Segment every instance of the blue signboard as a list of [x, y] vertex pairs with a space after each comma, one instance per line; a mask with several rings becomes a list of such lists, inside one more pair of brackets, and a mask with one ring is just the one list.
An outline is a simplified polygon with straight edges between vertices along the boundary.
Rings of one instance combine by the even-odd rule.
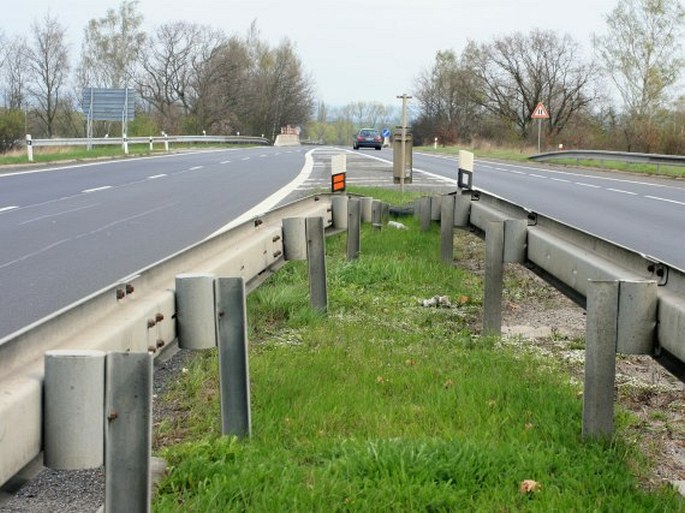
[[387, 128], [383, 128], [382, 132], [382, 136], [385, 138], [388, 138], [390, 135], [390, 130]]

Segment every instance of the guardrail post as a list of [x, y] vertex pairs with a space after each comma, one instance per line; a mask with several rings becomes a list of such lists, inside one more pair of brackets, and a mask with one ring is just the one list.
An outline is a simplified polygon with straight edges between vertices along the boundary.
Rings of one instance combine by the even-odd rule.
[[359, 198], [351, 198], [348, 207], [348, 219], [347, 238], [346, 257], [347, 261], [355, 260], [359, 257], [360, 251], [361, 227], [361, 212], [362, 206]]
[[176, 314], [177, 332], [179, 347], [186, 349], [197, 350], [213, 348], [217, 346], [214, 315], [215, 297], [214, 289], [215, 275], [209, 274], [195, 274], [189, 273], [177, 275], [175, 281]]
[[26, 136], [26, 144], [28, 160], [30, 162], [34, 162], [32, 137], [29, 133]]
[[613, 414], [617, 329], [619, 284], [617, 281], [597, 281], [589, 280], [587, 294], [586, 343], [585, 355], [582, 436], [586, 438], [597, 438], [611, 435], [613, 431]]
[[374, 200], [372, 204], [372, 224], [375, 229], [380, 230], [382, 227], [382, 202], [379, 200]]
[[454, 196], [455, 205], [454, 220], [454, 226], [464, 228], [469, 226], [471, 205], [472, 198], [470, 193], [458, 191]]
[[332, 217], [332, 228], [343, 230], [347, 228], [348, 207], [349, 197], [345, 194], [340, 195], [334, 195], [331, 197]]
[[390, 215], [390, 204], [384, 201], [381, 205], [381, 222], [383, 226], [387, 225], [389, 221]]
[[503, 261], [507, 263], [516, 263], [523, 264], [526, 260], [527, 234], [527, 220], [523, 219], [508, 219], [504, 221], [504, 244]]
[[240, 277], [217, 278], [216, 285], [217, 304], [216, 309], [216, 323], [218, 336], [221, 396], [222, 434], [226, 436], [236, 436], [240, 438], [251, 436], [251, 419], [247, 328], [244, 279]]
[[151, 482], [150, 469], [152, 418], [153, 357], [150, 353], [112, 352], [107, 355], [106, 366], [107, 385], [106, 389], [105, 468], [105, 513], [149, 512], [151, 505]]
[[361, 197], [361, 223], [372, 223], [373, 198], [372, 197]]
[[311, 306], [318, 311], [325, 312], [327, 309], [327, 290], [326, 275], [325, 244], [324, 225], [322, 217], [307, 217], [306, 222], [307, 244], [307, 252], [309, 276]]
[[307, 244], [305, 218], [301, 217], [285, 218], [282, 220], [284, 256], [285, 260], [307, 260]]
[[430, 198], [430, 217], [431, 221], [439, 221], [441, 214], [441, 208], [442, 196], [434, 196]]
[[44, 463], [47, 467], [55, 469], [77, 469], [96, 468], [103, 464], [104, 433], [103, 428], [105, 389], [105, 352], [92, 350], [53, 350], [45, 353], [44, 360]]
[[483, 329], [484, 335], [501, 336], [502, 314], [503, 274], [504, 228], [502, 222], [489, 221], [486, 226], [486, 254], [484, 288], [484, 306]]
[[658, 297], [657, 299], [658, 282], [651, 280], [638, 281], [628, 280], [621, 280], [619, 292], [617, 347], [617, 352], [629, 354], [654, 354], [656, 335]]
[[421, 197], [416, 200], [415, 205], [415, 213], [418, 218], [420, 222], [420, 229], [424, 232], [430, 229], [432, 211], [431, 204], [431, 197]]
[[455, 210], [455, 195], [441, 196], [440, 230], [441, 228], [440, 249], [441, 259], [448, 264], [452, 264], [454, 252], [454, 232]]
[[169, 152], [169, 145], [168, 136], [165, 132], [164, 134], [164, 143], [165, 151], [168, 152]]

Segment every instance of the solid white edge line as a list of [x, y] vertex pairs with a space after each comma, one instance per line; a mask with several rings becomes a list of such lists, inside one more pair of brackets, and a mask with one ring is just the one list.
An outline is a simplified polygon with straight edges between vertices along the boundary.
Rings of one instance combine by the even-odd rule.
[[109, 189], [113, 187], [110, 185], [106, 185], [108, 186], [103, 186], [95, 188], [87, 189], [80, 191], [83, 193], [89, 193], [96, 192]]
[[4, 212], [12, 210], [19, 208], [18, 206], [10, 206], [6, 207], [0, 208], [0, 212]]
[[272, 209], [292, 192], [293, 192], [312, 174], [314, 161], [312, 155], [316, 149], [311, 149], [305, 155], [305, 163], [299, 174], [290, 183], [273, 194], [251, 209], [207, 237], [209, 239], [227, 231], [236, 226], [267, 212]]

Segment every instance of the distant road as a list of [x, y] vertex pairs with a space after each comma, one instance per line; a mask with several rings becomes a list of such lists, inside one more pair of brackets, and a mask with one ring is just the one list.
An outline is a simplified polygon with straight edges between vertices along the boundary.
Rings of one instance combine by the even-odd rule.
[[[685, 218], [685, 187], [680, 181], [609, 172], [514, 163], [507, 163], [477, 159], [475, 164], [474, 187], [504, 198], [519, 205], [664, 262], [685, 271], [685, 230], [682, 223]], [[456, 178], [457, 160], [453, 157], [447, 158], [415, 153], [413, 167], [441, 176]]]
[[127, 159], [25, 172], [0, 174], [0, 328], [0, 338], [205, 238], [293, 181], [303, 169], [307, 147], [289, 149], [268, 147], [214, 151], [137, 159]]

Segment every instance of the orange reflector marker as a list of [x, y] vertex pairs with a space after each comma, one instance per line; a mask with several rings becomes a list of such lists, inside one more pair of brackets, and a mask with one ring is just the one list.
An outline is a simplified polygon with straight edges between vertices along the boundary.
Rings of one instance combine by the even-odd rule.
[[341, 192], [345, 190], [346, 186], [346, 173], [338, 173], [332, 175], [331, 190], [333, 193], [337, 192]]

